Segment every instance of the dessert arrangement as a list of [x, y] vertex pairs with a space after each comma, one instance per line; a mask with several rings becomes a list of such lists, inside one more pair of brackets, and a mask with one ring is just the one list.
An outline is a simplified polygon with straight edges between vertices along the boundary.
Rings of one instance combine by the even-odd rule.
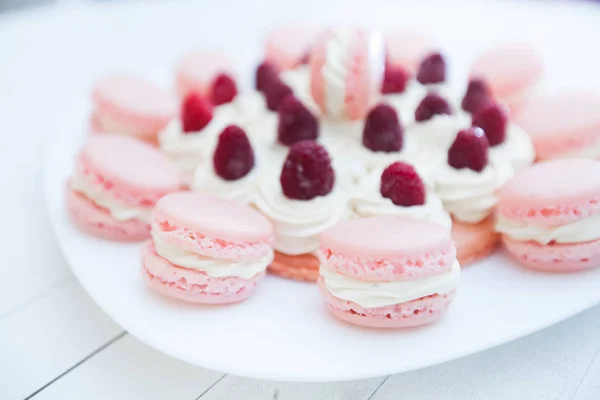
[[409, 32], [382, 34], [355, 27], [332, 28], [322, 31], [296, 26], [274, 29], [265, 41], [264, 59], [257, 65], [253, 90], [242, 91], [234, 66], [225, 53], [197, 52], [186, 55], [175, 68], [172, 91], [130, 75], [111, 75], [98, 80], [91, 95], [94, 109], [90, 118], [90, 133], [76, 159], [74, 171], [67, 184], [67, 206], [71, 219], [84, 233], [109, 240], [141, 242], [141, 276], [151, 290], [171, 298], [199, 304], [224, 304], [242, 301], [258, 289], [266, 273], [315, 285], [331, 315], [352, 324], [377, 328], [403, 328], [439, 321], [460, 289], [460, 271], [503, 246], [520, 266], [544, 272], [573, 272], [600, 266], [600, 235], [596, 218], [600, 207], [600, 115], [600, 95], [583, 91], [545, 97], [540, 91], [545, 64], [528, 44], [509, 44], [490, 49], [474, 62], [464, 85], [449, 74], [448, 56], [427, 36]]

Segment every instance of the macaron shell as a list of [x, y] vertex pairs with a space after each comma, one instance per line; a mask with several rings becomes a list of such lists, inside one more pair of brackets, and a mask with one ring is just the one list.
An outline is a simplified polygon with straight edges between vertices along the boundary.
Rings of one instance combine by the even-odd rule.
[[212, 238], [235, 242], [271, 242], [273, 235], [273, 227], [265, 217], [257, 211], [247, 206], [243, 205], [214, 196], [190, 192], [178, 192], [169, 194], [158, 201], [154, 209], [153, 220], [158, 221], [167, 221], [173, 226], [190, 230]]
[[[350, 60], [352, 60], [346, 82], [346, 92], [345, 101], [347, 109], [347, 115], [350, 120], [359, 120], [367, 115], [370, 106], [374, 103], [375, 97], [379, 92], [381, 87], [381, 82], [373, 82], [372, 78], [374, 74], [370, 71], [369, 58], [369, 37], [365, 31], [358, 31], [356, 34], [356, 40], [351, 50]], [[384, 60], [382, 58], [382, 69]]]
[[326, 60], [326, 47], [327, 41], [331, 38], [332, 34], [330, 30], [328, 30], [323, 35], [319, 41], [316, 44], [311, 53], [309, 62], [310, 80], [310, 91], [314, 102], [318, 105], [321, 110], [325, 110], [325, 91], [324, 87], [325, 83], [323, 77], [322, 70]]
[[208, 95], [213, 81], [216, 76], [221, 73], [225, 73], [235, 77], [235, 73], [232, 60], [223, 53], [216, 51], [207, 51], [203, 52], [196, 52], [187, 54], [179, 63], [176, 69], [176, 77], [177, 91], [180, 97], [183, 97], [191, 91], [195, 91], [204, 95]]
[[451, 292], [443, 295], [435, 295], [429, 296], [404, 303], [383, 307], [369, 308], [365, 308], [355, 303], [338, 298], [330, 294], [324, 286], [323, 279], [319, 279], [319, 287], [325, 298], [328, 310], [335, 317], [350, 324], [372, 328], [405, 328], [419, 326], [433, 323], [441, 319], [455, 296], [455, 292]]
[[287, 255], [279, 252], [275, 252], [275, 256], [273, 262], [268, 268], [269, 273], [288, 279], [303, 281], [316, 282], [319, 277], [319, 268], [320, 264], [318, 258], [311, 254], [293, 255]]
[[152, 127], [159, 131], [174, 117], [177, 111], [177, 103], [174, 97], [167, 91], [154, 85], [149, 82], [137, 77], [126, 75], [111, 75], [103, 78], [96, 83], [92, 93], [92, 97], [98, 110], [105, 114], [111, 114], [121, 121], [125, 120], [134, 125], [140, 125], [144, 130]]
[[387, 54], [387, 62], [394, 66], [402, 67], [412, 74], [416, 74], [417, 70], [422, 59], [429, 53], [434, 51], [440, 47], [434, 38], [424, 33], [415, 31], [404, 30], [387, 33], [385, 39]]
[[518, 172], [512, 180], [505, 184], [499, 193], [498, 199], [498, 213], [507, 219], [542, 226], [550, 226], [561, 225], [577, 221], [594, 214], [600, 213], [600, 161], [581, 159], [560, 159], [538, 163], [528, 169]]
[[265, 59], [275, 65], [282, 70], [294, 68], [299, 65], [303, 58], [307, 55], [318, 36], [318, 31], [311, 27], [299, 25], [286, 25], [276, 27], [270, 31], [266, 39], [265, 46]]
[[124, 221], [117, 220], [110, 215], [107, 210], [102, 209], [80, 194], [68, 189], [67, 194], [67, 209], [71, 219], [77, 226], [81, 230], [93, 236], [121, 242], [140, 241], [146, 239], [150, 236], [150, 226], [145, 222], [136, 219]]
[[536, 83], [544, 70], [544, 66], [543, 61], [531, 44], [525, 43], [508, 43], [490, 49], [477, 58], [472, 67], [470, 73], [471, 78], [482, 78], [486, 80], [496, 96], [502, 98], [506, 96], [510, 96]]
[[528, 132], [534, 144], [538, 158], [543, 160], [553, 158], [563, 153], [581, 149], [586, 146], [597, 143], [600, 138], [600, 95], [583, 91], [574, 91], [538, 99], [523, 106], [514, 116], [514, 122]]
[[166, 296], [191, 303], [206, 304], [227, 304], [246, 300], [254, 291], [258, 282], [264, 277], [264, 271], [247, 280], [237, 277], [217, 278], [211, 277], [199, 271], [178, 267], [156, 254], [153, 244], [150, 240], [144, 244], [142, 251], [143, 266], [142, 271], [142, 276], [147, 285], [156, 292]]
[[84, 166], [114, 185], [127, 187], [129, 191], [137, 191], [164, 194], [177, 190], [179, 186], [178, 174], [174, 165], [156, 148], [146, 143], [130, 137], [114, 134], [91, 135], [87, 140], [80, 154], [80, 159]]
[[430, 254], [446, 251], [451, 245], [450, 233], [441, 225], [431, 222], [409, 217], [387, 217], [372, 218], [342, 221], [324, 232], [321, 236], [321, 248], [335, 251], [349, 257], [382, 258], [424, 257]]
[[542, 246], [534, 242], [523, 242], [512, 239], [504, 234], [502, 238], [505, 247], [514, 258], [518, 262], [522, 265], [535, 270], [546, 272], [574, 272], [594, 268], [600, 266], [600, 240], [582, 243], [572, 244], [559, 244]]
[[493, 218], [489, 217], [478, 224], [466, 224], [453, 220], [452, 231], [452, 237], [456, 246], [457, 252], [457, 258], [461, 266], [464, 267], [469, 265], [484, 258], [493, 252], [497, 245], [499, 237], [495, 231]]

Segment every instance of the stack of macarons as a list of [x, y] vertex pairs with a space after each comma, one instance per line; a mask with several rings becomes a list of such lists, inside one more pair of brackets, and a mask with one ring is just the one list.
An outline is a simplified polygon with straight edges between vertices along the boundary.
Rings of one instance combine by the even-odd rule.
[[258, 282], [264, 277], [266, 269], [273, 259], [273, 230], [271, 224], [259, 213], [251, 208], [212, 196], [188, 192], [178, 192], [166, 196], [159, 200], [152, 215], [152, 240], [145, 243], [143, 251], [143, 277], [152, 289], [167, 296], [192, 303], [213, 304], [221, 304], [237, 302], [248, 298], [253, 292]]
[[450, 233], [442, 225], [409, 217], [379, 217], [344, 221], [322, 233], [319, 254], [321, 263], [319, 285], [325, 297], [328, 309], [335, 317], [350, 323], [367, 327], [396, 328], [424, 325], [437, 321], [443, 316], [452, 300], [458, 286], [461, 272]]

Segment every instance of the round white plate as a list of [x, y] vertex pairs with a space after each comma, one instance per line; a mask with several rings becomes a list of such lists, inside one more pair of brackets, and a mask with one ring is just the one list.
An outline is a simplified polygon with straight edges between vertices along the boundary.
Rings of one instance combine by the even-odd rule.
[[[49, 214], [62, 251], [84, 288], [105, 312], [137, 338], [170, 355], [207, 368], [255, 378], [291, 381], [328, 381], [364, 378], [416, 369], [471, 354], [539, 330], [600, 302], [600, 269], [573, 275], [540, 274], [518, 268], [501, 253], [466, 269], [458, 297], [443, 321], [432, 326], [401, 331], [364, 330], [337, 321], [327, 315], [315, 285], [267, 277], [253, 297], [242, 304], [214, 307], [195, 306], [176, 302], [150, 292], [141, 281], [139, 245], [114, 243], [89, 237], [77, 231], [67, 218], [64, 205], [64, 185], [85, 132], [90, 83], [103, 71], [126, 69], [163, 79], [169, 76], [171, 64], [183, 50], [198, 47], [222, 47], [232, 52], [245, 67], [255, 62], [263, 29], [279, 19], [303, 19], [315, 21], [368, 21], [370, 25], [396, 27], [420, 25], [438, 35], [459, 67], [488, 41], [525, 36], [536, 43], [551, 64], [548, 76], [556, 85], [548, 90], [585, 82], [600, 69], [592, 47], [587, 51], [581, 48], [598, 36], [592, 9], [584, 5], [573, 9], [558, 5], [549, 8], [485, 5], [403, 7], [401, 3], [359, 2], [352, 6], [346, 0], [282, 5], [277, 2], [210, 2], [129, 6], [84, 10], [62, 15], [51, 25], [62, 42], [48, 62], [63, 79], [56, 100], [61, 103], [53, 125], [46, 168], [46, 196]], [[570, 75], [574, 65], [578, 73]], [[236, 13], [227, 11], [235, 5]]]

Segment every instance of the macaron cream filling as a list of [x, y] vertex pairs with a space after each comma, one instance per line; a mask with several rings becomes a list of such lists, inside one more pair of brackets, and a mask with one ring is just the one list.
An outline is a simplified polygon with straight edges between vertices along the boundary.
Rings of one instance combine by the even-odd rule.
[[558, 226], [546, 227], [527, 224], [510, 220], [500, 215], [497, 222], [496, 229], [499, 232], [519, 241], [534, 241], [542, 245], [546, 245], [552, 242], [563, 244], [581, 243], [600, 239], [600, 214], [596, 214], [575, 222]]
[[235, 276], [244, 279], [249, 279], [266, 270], [267, 266], [273, 261], [273, 252], [268, 252], [256, 260], [244, 261], [238, 261], [223, 259], [218, 259], [194, 253], [168, 243], [153, 229], [152, 234], [156, 253], [176, 266], [197, 270], [202, 272], [212, 277], [219, 278]]
[[329, 268], [325, 262], [321, 264], [320, 273], [327, 291], [334, 296], [344, 300], [353, 302], [366, 308], [383, 307], [407, 302], [428, 296], [437, 294], [442, 295], [454, 291], [458, 286], [461, 274], [459, 262], [455, 260], [450, 271], [445, 273], [417, 280], [406, 281], [374, 282], [357, 280], [338, 273]]
[[152, 207], [137, 207], [124, 204], [115, 199], [112, 195], [108, 194], [102, 187], [91, 183], [78, 174], [74, 174], [70, 181], [69, 185], [72, 190], [83, 195], [97, 205], [107, 210], [112, 217], [119, 221], [124, 221], [136, 219], [145, 222], [149, 223], [151, 218]]

